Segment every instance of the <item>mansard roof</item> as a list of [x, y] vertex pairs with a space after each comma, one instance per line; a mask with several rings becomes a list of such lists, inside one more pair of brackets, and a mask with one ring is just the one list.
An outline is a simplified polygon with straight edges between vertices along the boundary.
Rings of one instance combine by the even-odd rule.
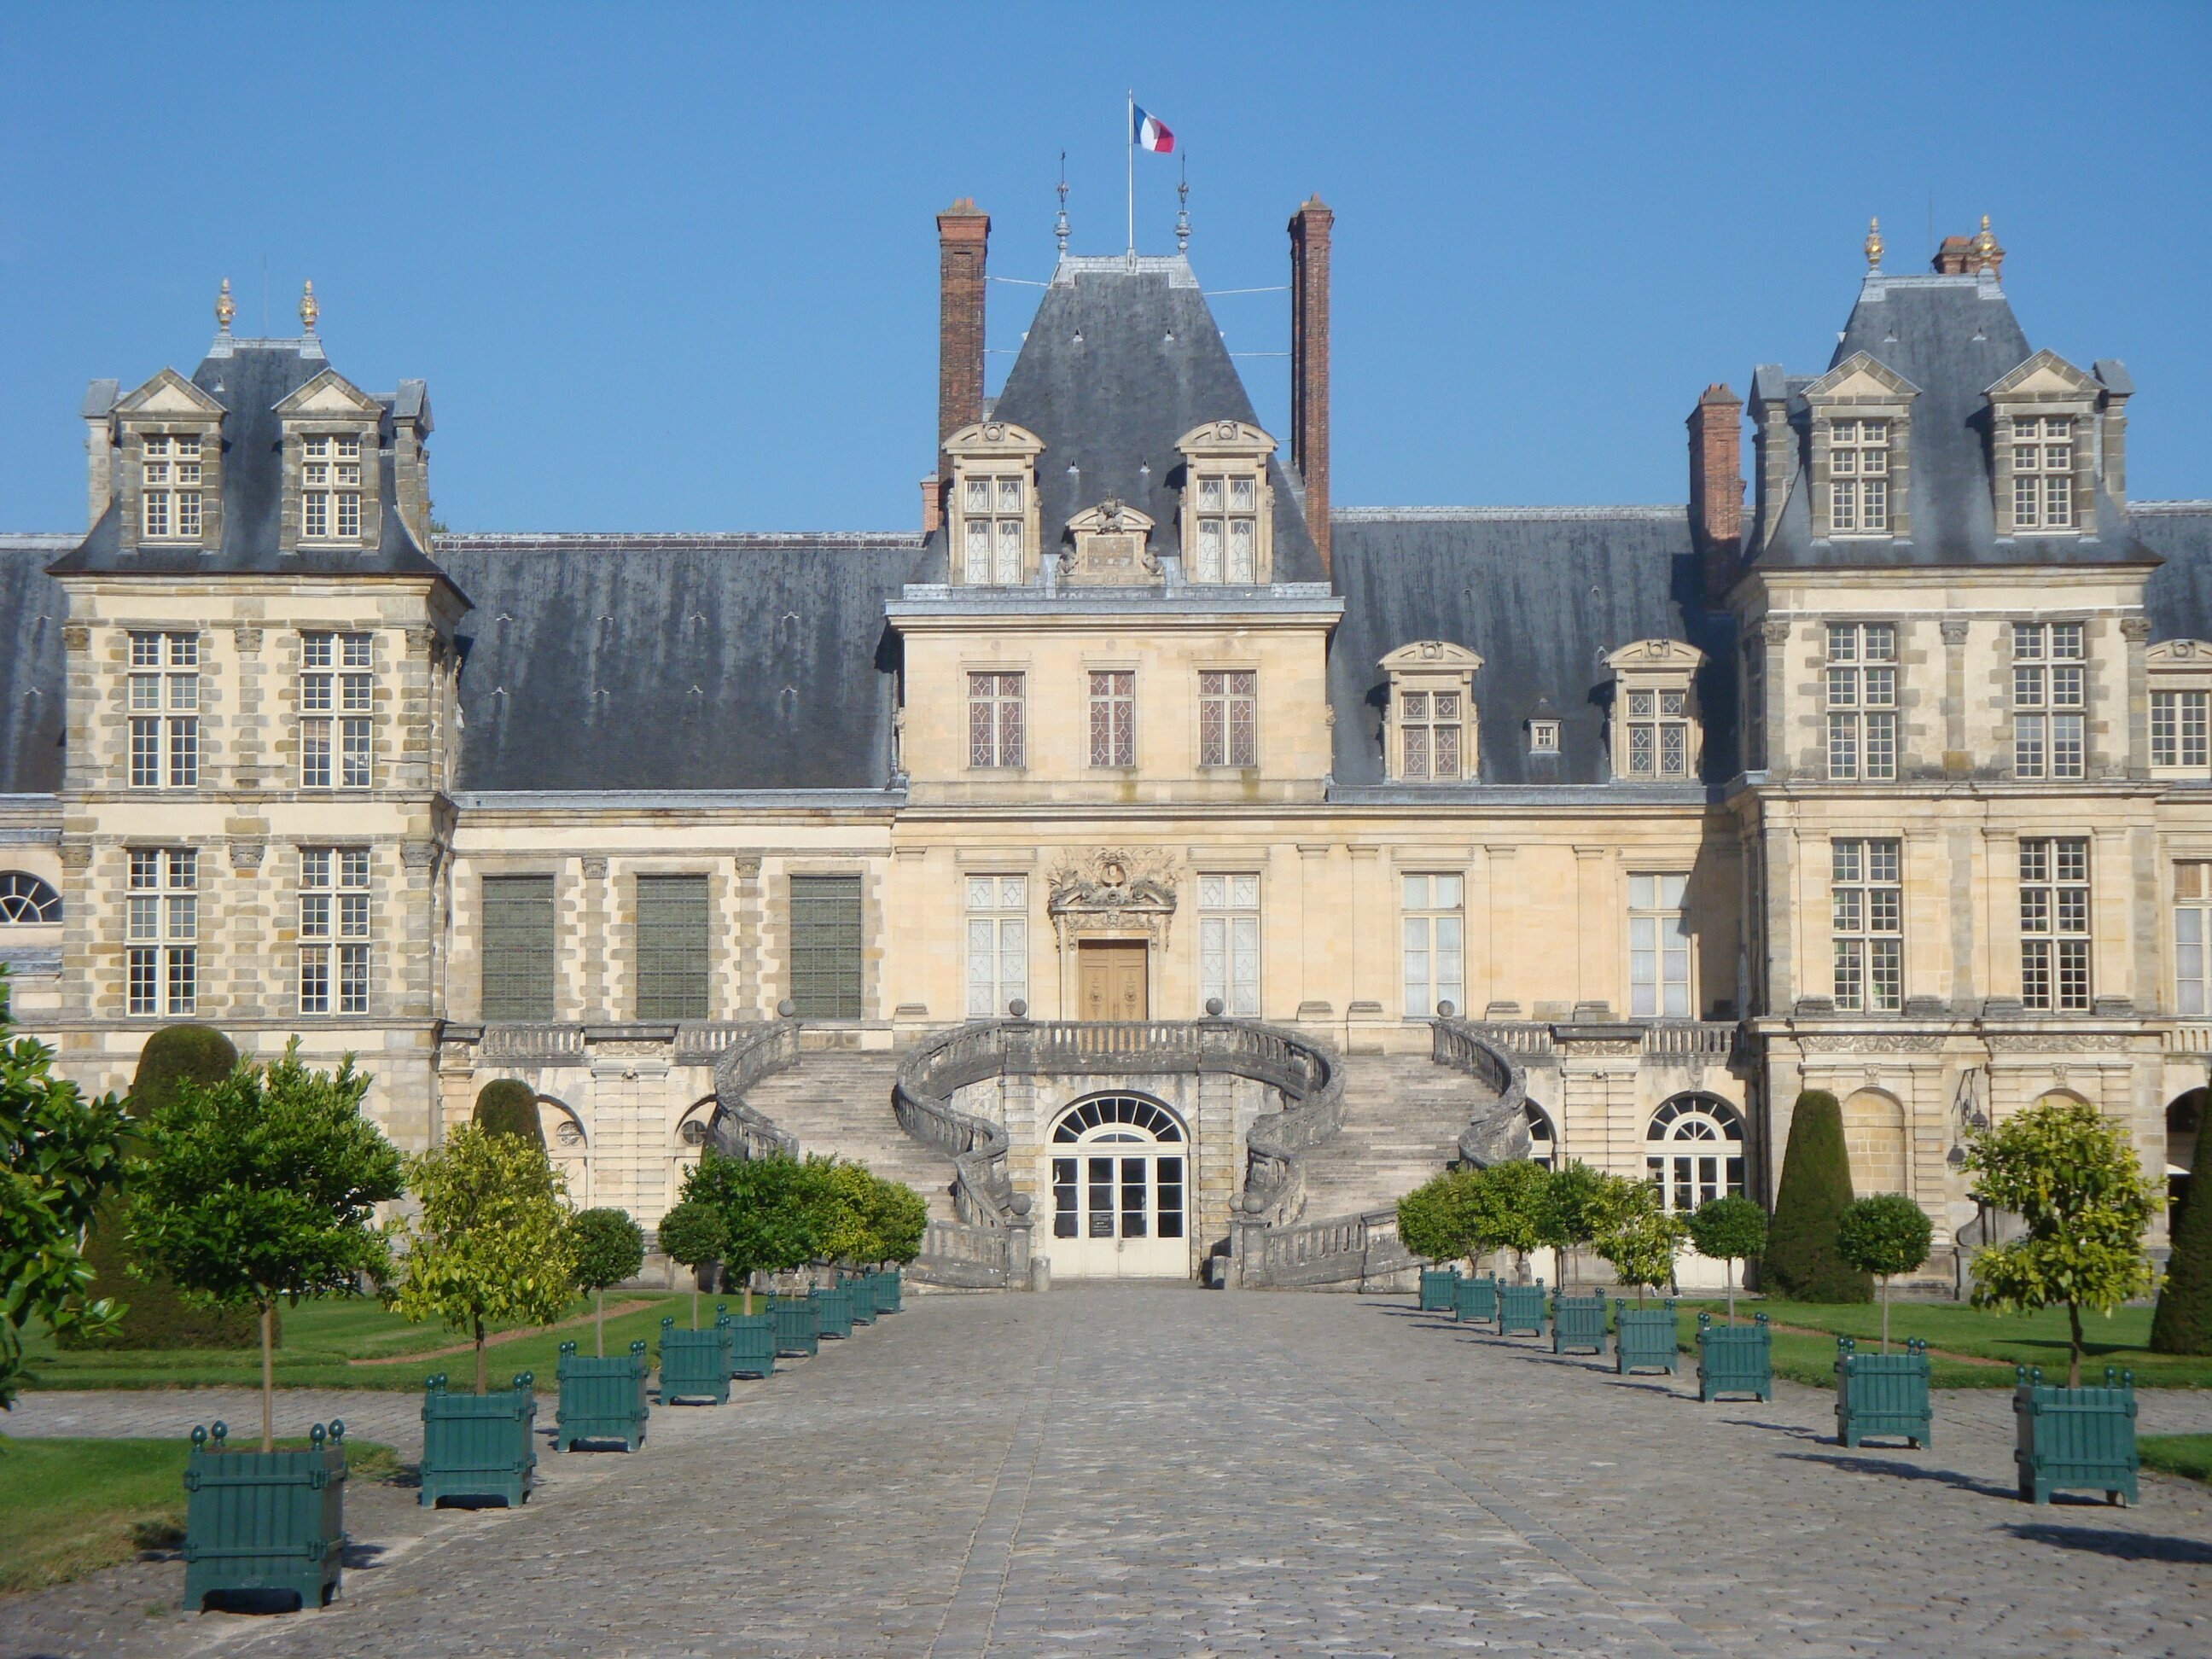
[[[1179, 555], [1180, 439], [1200, 425], [1229, 419], [1258, 428], [1256, 414], [1190, 265], [1183, 257], [1062, 258], [989, 417], [1025, 427], [1047, 446], [1036, 465], [1046, 549], [1056, 549], [1068, 519], [1109, 497], [1133, 506], [1155, 520], [1154, 552]], [[1279, 455], [1268, 465], [1274, 492], [1273, 568], [1277, 581], [1326, 580], [1287, 468]]]
[[2100, 486], [2092, 520], [2081, 536], [1999, 538], [1996, 529], [1987, 392], [2036, 356], [1994, 275], [1893, 275], [1869, 271], [1828, 368], [1833, 372], [1862, 353], [1911, 389], [1906, 514], [1911, 533], [1892, 539], [1815, 540], [1811, 532], [1808, 391], [1819, 382], [1765, 364], [1754, 374], [1753, 402], [1786, 400], [1797, 447], [1786, 502], [1767, 544], [1750, 550], [1749, 564], [1760, 568], [1820, 566], [2006, 566], [2150, 562], [2154, 556], [2132, 534], [2126, 513]]
[[68, 535], [0, 534], [0, 795], [56, 793], [62, 783], [65, 714], [65, 669], [62, 629], [68, 609], [66, 592], [46, 572], [46, 565], [77, 540]]
[[[1699, 607], [1698, 564], [1685, 507], [1671, 507], [1342, 509], [1331, 515], [1334, 562], [1346, 612], [1333, 639], [1328, 669], [1336, 784], [1359, 786], [1386, 782], [1382, 736], [1389, 681], [1378, 661], [1406, 641], [1433, 638], [1470, 647], [1485, 659], [1472, 688], [1479, 714], [1480, 784], [1604, 783], [1611, 780], [1603, 726], [1613, 674], [1606, 658], [1632, 641], [1665, 637], [1696, 646], [1707, 658], [1696, 679], [1707, 732], [1705, 771], [1711, 781], [1733, 772], [1733, 618]], [[1525, 722], [1537, 715], [1560, 720], [1560, 754], [1530, 756]]]
[[2179, 638], [2212, 638], [2212, 499], [2132, 502], [2130, 511], [2135, 533], [2163, 563], [2149, 575], [2145, 588], [2145, 607], [2154, 641]]
[[[439, 568], [419, 546], [396, 507], [394, 467], [380, 465], [381, 503], [380, 545], [373, 549], [304, 549], [280, 555], [283, 421], [277, 407], [331, 369], [317, 336], [292, 339], [258, 339], [219, 336], [189, 383], [227, 412], [222, 425], [221, 544], [211, 550], [161, 542], [122, 551], [118, 505], [112, 503], [88, 534], [52, 566], [56, 574], [125, 574], [170, 576], [242, 574], [347, 574], [440, 576]], [[421, 381], [404, 381], [391, 399], [370, 398], [370, 404], [413, 419], [427, 406]], [[117, 405], [112, 389], [106, 392], [105, 406], [94, 408], [112, 382], [95, 382], [85, 402], [86, 415], [95, 419]]]

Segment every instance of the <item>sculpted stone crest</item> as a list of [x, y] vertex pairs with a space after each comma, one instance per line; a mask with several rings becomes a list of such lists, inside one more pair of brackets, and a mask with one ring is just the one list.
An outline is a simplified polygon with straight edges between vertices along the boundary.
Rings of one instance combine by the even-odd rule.
[[1103, 848], [1088, 853], [1064, 855], [1049, 873], [1048, 909], [1063, 946], [1075, 933], [1140, 933], [1164, 946], [1176, 902], [1176, 882], [1166, 856], [1156, 851]]

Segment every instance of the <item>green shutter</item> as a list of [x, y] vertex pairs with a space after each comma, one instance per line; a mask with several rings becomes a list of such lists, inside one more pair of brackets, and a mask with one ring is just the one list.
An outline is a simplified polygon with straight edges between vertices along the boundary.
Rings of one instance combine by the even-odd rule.
[[862, 1011], [862, 919], [860, 877], [854, 876], [793, 876], [791, 879], [791, 999], [800, 1018], [859, 1018]]
[[556, 997], [554, 883], [550, 876], [486, 877], [483, 883], [483, 926], [482, 966], [482, 1018], [487, 1022], [550, 1021], [555, 1018]]
[[709, 905], [707, 877], [690, 875], [641, 875], [636, 880], [636, 980], [635, 1017], [641, 1020], [687, 1020], [709, 1018]]

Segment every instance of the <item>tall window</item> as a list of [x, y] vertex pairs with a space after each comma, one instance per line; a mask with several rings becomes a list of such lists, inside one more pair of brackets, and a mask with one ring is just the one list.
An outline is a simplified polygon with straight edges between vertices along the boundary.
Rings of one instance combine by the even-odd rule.
[[360, 538], [362, 475], [361, 438], [352, 434], [331, 435], [317, 434], [305, 437], [302, 446], [302, 537], [310, 539], [356, 540]]
[[198, 539], [202, 532], [202, 439], [195, 434], [167, 435], [149, 434], [142, 438], [142, 536], [149, 539]]
[[2202, 690], [2154, 691], [2151, 695], [2151, 758], [2153, 766], [2202, 769], [2212, 764], [2212, 746], [2208, 746], [2208, 701], [2212, 701], [2212, 695]]
[[1836, 840], [1832, 845], [1832, 926], [1834, 966], [1834, 1001], [1838, 1009], [1854, 1012], [1897, 1012], [1902, 1009], [1901, 870], [1900, 843], [1895, 840]]
[[860, 1018], [863, 1007], [862, 957], [863, 915], [860, 877], [836, 875], [792, 876], [790, 887], [791, 999], [799, 1018], [853, 1019]]
[[2013, 705], [2014, 711], [2014, 776], [2022, 779], [2080, 779], [2085, 775], [2086, 672], [2083, 625], [2079, 623], [2014, 623], [2013, 629]]
[[1402, 878], [1404, 1003], [1406, 1018], [1424, 1018], [1436, 1016], [1440, 1004], [1449, 1001], [1455, 1014], [1465, 1014], [1463, 878], [1456, 874], [1410, 874]]
[[1828, 665], [1826, 670], [1829, 777], [1840, 781], [1890, 781], [1897, 775], [1897, 645], [1895, 627], [1889, 623], [1831, 623], [1827, 629]]
[[131, 850], [126, 913], [127, 945], [127, 1009], [131, 1015], [178, 1015], [195, 1012], [197, 998], [197, 853], [189, 848]]
[[1024, 764], [1024, 676], [1018, 672], [972, 672], [969, 675], [971, 768], [1019, 768]]
[[1680, 874], [1631, 874], [1630, 884], [1631, 1018], [1688, 1018], [1691, 1014], [1690, 939], [1681, 914], [1687, 876]]
[[1200, 765], [1249, 767], [1256, 765], [1256, 673], [1252, 671], [1201, 671], [1200, 677]]
[[1687, 691], [1680, 690], [1629, 690], [1625, 695], [1627, 708], [1627, 774], [1632, 778], [1685, 779], [1688, 776], [1689, 730]]
[[1027, 881], [1020, 875], [977, 875], [966, 878], [967, 1011], [969, 1019], [1006, 1018], [1012, 1000], [1027, 997]]
[[370, 918], [369, 854], [366, 848], [301, 848], [300, 907], [300, 1011], [303, 1015], [366, 1014], [368, 1009]]
[[549, 875], [488, 876], [483, 880], [482, 1018], [489, 1022], [549, 1021], [556, 1017], [556, 921], [553, 878]]
[[2071, 530], [2076, 526], [2074, 493], [2074, 459], [2070, 416], [2027, 416], [2011, 418], [2011, 437], [2014, 528], [2021, 530]]
[[635, 883], [636, 1018], [641, 1020], [698, 1020], [709, 1017], [711, 940], [710, 899], [707, 876], [694, 874], [641, 874]]
[[134, 632], [130, 636], [129, 715], [131, 783], [133, 787], [197, 787], [199, 750], [199, 651], [197, 634]]
[[1260, 962], [1259, 878], [1256, 874], [1201, 875], [1199, 879], [1200, 983], [1200, 1006], [1217, 997], [1228, 1017], [1257, 1018], [1260, 1012], [1259, 982]]
[[2087, 1012], [2090, 1007], [2090, 926], [2088, 843], [2085, 838], [2037, 838], [2021, 841], [2021, 931], [2022, 938], [2022, 1003], [2027, 1009], [2052, 1012]]
[[1091, 671], [1089, 675], [1090, 690], [1089, 711], [1090, 764], [1096, 768], [1124, 768], [1134, 765], [1134, 719], [1133, 673], [1127, 671]]
[[1647, 1128], [1647, 1175], [1668, 1213], [1687, 1214], [1718, 1197], [1744, 1195], [1743, 1128], [1741, 1116], [1733, 1106], [1711, 1096], [1687, 1095], [1667, 1102], [1654, 1115]]
[[1256, 581], [1257, 512], [1257, 480], [1249, 474], [1237, 476], [1200, 475], [1197, 480], [1197, 544], [1192, 580], [1206, 583], [1249, 584]]
[[1409, 780], [1458, 780], [1462, 775], [1462, 741], [1463, 732], [1463, 698], [1457, 690], [1409, 691], [1401, 693], [1402, 710], [1400, 725], [1404, 777]]
[[968, 585], [1018, 585], [1022, 581], [1024, 524], [1024, 481], [1019, 477], [969, 476], [963, 478], [963, 518], [965, 527], [964, 574]]
[[1889, 470], [1889, 424], [1886, 420], [1844, 418], [1831, 421], [1829, 432], [1830, 526], [1833, 533], [1844, 535], [1885, 535], [1890, 532]]
[[2187, 861], [2175, 864], [2174, 927], [2176, 975], [2176, 1012], [2185, 1015], [2203, 1015], [2212, 1011], [2212, 1000], [2208, 1000], [2208, 947], [2212, 947], [2212, 863]]
[[370, 717], [374, 690], [372, 635], [366, 633], [313, 633], [302, 635], [300, 698], [301, 787], [312, 788], [368, 788], [372, 783]]

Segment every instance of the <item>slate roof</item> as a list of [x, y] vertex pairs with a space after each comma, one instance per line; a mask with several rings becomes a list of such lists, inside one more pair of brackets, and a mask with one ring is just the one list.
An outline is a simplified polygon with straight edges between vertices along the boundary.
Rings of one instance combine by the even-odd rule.
[[[1154, 519], [1153, 551], [1180, 556], [1178, 515], [1182, 482], [1177, 440], [1203, 422], [1229, 418], [1259, 425], [1247, 392], [1188, 261], [1179, 256], [1139, 258], [1133, 270], [1123, 258], [1063, 258], [1043, 296], [991, 415], [1034, 432], [1047, 446], [1036, 465], [1045, 549], [1058, 549], [1067, 520], [1110, 497], [1136, 507]], [[1274, 491], [1273, 569], [1277, 581], [1325, 580], [1288, 468], [1282, 462], [1287, 435], [1273, 434], [1282, 447], [1269, 470]]]
[[917, 536], [585, 535], [441, 537], [438, 558], [475, 605], [459, 627], [463, 648], [461, 789], [469, 792], [882, 788], [890, 778], [895, 640], [884, 626], [884, 607], [908, 583], [928, 579], [932, 556]]
[[2212, 500], [2133, 502], [2130, 510], [2136, 535], [2164, 562], [2152, 573], [2145, 586], [2145, 602], [2153, 642], [2176, 638], [2212, 640]]
[[1951, 566], [2148, 562], [2150, 556], [2131, 533], [2127, 516], [2100, 488], [2090, 532], [2078, 537], [1998, 538], [1995, 525], [1985, 390], [2035, 354], [1996, 281], [1977, 276], [1891, 276], [1869, 272], [1828, 365], [1832, 369], [1863, 350], [1917, 388], [1911, 415], [1907, 507], [1911, 534], [1893, 538], [1814, 540], [1809, 501], [1809, 413], [1802, 393], [1811, 377], [1788, 375], [1769, 364], [1754, 373], [1754, 398], [1786, 398], [1799, 452], [1781, 518], [1766, 545], [1749, 550], [1753, 568], [1821, 566]]
[[78, 539], [67, 535], [0, 534], [0, 795], [56, 793], [62, 784], [65, 679], [62, 625], [67, 613], [67, 598], [59, 583], [46, 574], [46, 565]]
[[[1481, 784], [1606, 783], [1612, 778], [1603, 735], [1606, 655], [1640, 638], [1684, 640], [1707, 653], [1698, 694], [1706, 727], [1704, 777], [1719, 781], [1735, 770], [1734, 621], [1698, 605], [1698, 573], [1686, 508], [1676, 507], [1540, 508], [1342, 509], [1331, 516], [1336, 581], [1347, 611], [1332, 641], [1328, 684], [1334, 713], [1334, 781], [1340, 785], [1378, 785], [1386, 781], [1382, 739], [1388, 683], [1378, 659], [1413, 640], [1439, 639], [1468, 647], [1485, 659], [1473, 683], [1480, 726], [1478, 763]], [[1559, 757], [1529, 756], [1525, 721], [1547, 701], [1562, 723]]]
[[[396, 509], [393, 470], [388, 457], [381, 467], [381, 532], [377, 549], [305, 549], [287, 555], [278, 552], [282, 427], [274, 406], [330, 366], [316, 337], [284, 340], [220, 337], [190, 379], [228, 412], [223, 424], [222, 541], [213, 549], [153, 544], [127, 554], [121, 550], [119, 508], [112, 505], [81, 543], [52, 566], [56, 574], [118, 573], [168, 575], [274, 574], [438, 575], [438, 568], [419, 547]], [[86, 397], [85, 408], [93, 419], [113, 406], [115, 381], [96, 381]], [[392, 401], [420, 407], [422, 382], [404, 382]]]

